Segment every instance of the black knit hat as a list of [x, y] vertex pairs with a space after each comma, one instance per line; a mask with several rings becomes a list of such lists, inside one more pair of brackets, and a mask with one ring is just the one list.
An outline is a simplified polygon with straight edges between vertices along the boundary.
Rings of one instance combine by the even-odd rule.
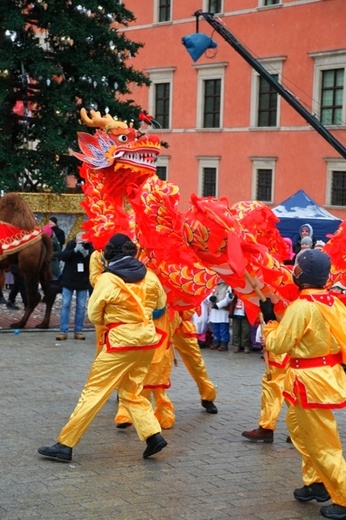
[[108, 261], [114, 261], [121, 258], [125, 256], [135, 256], [137, 252], [137, 247], [127, 235], [120, 233], [114, 235], [110, 239], [106, 245], [104, 251], [104, 258]]
[[331, 265], [330, 257], [325, 253], [317, 249], [308, 249], [300, 252], [297, 256], [296, 261], [296, 265], [293, 270], [294, 278], [297, 285], [301, 287], [302, 285], [306, 284], [312, 287], [316, 287], [321, 288], [325, 286], [329, 276]]
[[52, 216], [48, 219], [51, 221], [55, 223], [56, 225], [58, 221], [57, 218], [58, 217]]

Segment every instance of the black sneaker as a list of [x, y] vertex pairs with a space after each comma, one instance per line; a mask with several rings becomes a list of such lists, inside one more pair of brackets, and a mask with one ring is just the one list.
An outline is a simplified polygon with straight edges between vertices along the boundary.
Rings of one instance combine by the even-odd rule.
[[167, 443], [163, 437], [159, 434], [155, 434], [146, 439], [147, 447], [143, 453], [143, 458], [147, 458], [159, 452], [165, 447], [167, 446]]
[[57, 443], [50, 447], [42, 447], [38, 449], [38, 453], [48, 458], [56, 460], [62, 462], [68, 462], [72, 460], [72, 448], [67, 446]]
[[130, 422], [124, 422], [122, 423], [118, 423], [116, 424], [116, 428], [121, 429], [126, 429], [132, 426], [132, 423]]
[[9, 302], [6, 303], [6, 307], [9, 309], [15, 310], [19, 310], [20, 308], [20, 307], [9, 301]]
[[[314, 483], [309, 486], [305, 485], [301, 488], [294, 490], [293, 494], [295, 499], [301, 502], [307, 502], [312, 500], [316, 500], [318, 502], [324, 502], [329, 500], [330, 496], [323, 483]], [[345, 510], [345, 519], [346, 517], [346, 507]], [[333, 516], [329, 518], [334, 518]]]
[[322, 506], [320, 510], [321, 514], [325, 517], [334, 520], [345, 520], [346, 518], [346, 507], [335, 504], [332, 504], [328, 506]]
[[202, 407], [204, 407], [209, 414], [217, 414], [218, 412], [218, 410], [213, 401], [203, 400], [201, 402]]

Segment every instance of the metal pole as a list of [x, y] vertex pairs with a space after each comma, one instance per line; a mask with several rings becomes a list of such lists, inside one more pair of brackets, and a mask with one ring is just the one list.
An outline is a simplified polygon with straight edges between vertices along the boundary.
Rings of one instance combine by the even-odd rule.
[[196, 16], [196, 22], [200, 16], [203, 16], [206, 21], [251, 65], [278, 93], [330, 144], [345, 160], [346, 158], [346, 148], [322, 125], [318, 119], [304, 108], [289, 91], [286, 90], [280, 83], [276, 81], [268, 71], [247, 51], [229, 30], [224, 27], [221, 23], [214, 19], [213, 14], [197, 11], [193, 14]]

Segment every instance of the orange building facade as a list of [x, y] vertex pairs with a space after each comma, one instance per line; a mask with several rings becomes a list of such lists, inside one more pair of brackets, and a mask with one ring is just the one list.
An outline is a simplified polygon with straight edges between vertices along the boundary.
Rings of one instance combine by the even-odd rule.
[[130, 39], [144, 44], [137, 57], [132, 60], [134, 67], [146, 72], [152, 83], [150, 87], [136, 87], [129, 97], [150, 113], [161, 125], [154, 130], [170, 147], [163, 150], [158, 163], [158, 175], [180, 186], [182, 211], [188, 209], [190, 193], [206, 196], [227, 197], [231, 204], [243, 200], [261, 200], [272, 208], [301, 189], [319, 204], [341, 219], [346, 219], [346, 159], [328, 142], [241, 57], [203, 18], [199, 17], [198, 29], [217, 43], [217, 48], [209, 48], [195, 63], [182, 43], [182, 38], [196, 32], [195, 11], [213, 12], [226, 28], [272, 76], [278, 79], [306, 110], [317, 118], [346, 150], [346, 0], [179, 0], [125, 0], [125, 6], [135, 14], [137, 20], [124, 30]]

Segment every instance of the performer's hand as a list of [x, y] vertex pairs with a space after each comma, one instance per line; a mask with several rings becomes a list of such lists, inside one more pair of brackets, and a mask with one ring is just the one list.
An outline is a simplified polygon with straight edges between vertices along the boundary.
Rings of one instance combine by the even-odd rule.
[[263, 314], [263, 318], [266, 323], [269, 321], [273, 320], [277, 320], [276, 316], [274, 312], [274, 307], [270, 299], [268, 297], [264, 303], [260, 299], [259, 305], [260, 303], [260, 308]]
[[219, 308], [215, 302], [212, 306], [213, 309], [219, 309]]

